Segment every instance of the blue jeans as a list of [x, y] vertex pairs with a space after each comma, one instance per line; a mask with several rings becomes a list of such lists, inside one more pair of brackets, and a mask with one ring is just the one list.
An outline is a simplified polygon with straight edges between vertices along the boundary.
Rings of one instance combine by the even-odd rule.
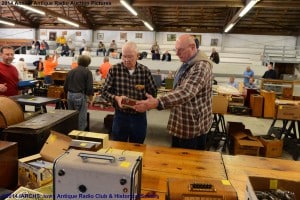
[[112, 139], [116, 141], [130, 142], [134, 143], [138, 143], [142, 144], [144, 141], [146, 136], [147, 128], [147, 122], [146, 113], [147, 112], [143, 113], [132, 114], [116, 110], [115, 113], [113, 121], [112, 132]]
[[53, 81], [52, 76], [47, 75], [45, 76], [44, 77], [44, 83], [47, 84], [53, 84]]
[[86, 128], [87, 124], [87, 98], [85, 94], [81, 93], [76, 93], [68, 92], [67, 96], [68, 110], [75, 110], [79, 111], [79, 115], [78, 130], [82, 130], [83, 132]]
[[203, 134], [199, 136], [194, 138], [188, 139], [183, 139], [173, 136], [172, 137], [172, 147], [174, 147], [190, 149], [205, 150], [206, 146], [206, 138], [207, 134]]

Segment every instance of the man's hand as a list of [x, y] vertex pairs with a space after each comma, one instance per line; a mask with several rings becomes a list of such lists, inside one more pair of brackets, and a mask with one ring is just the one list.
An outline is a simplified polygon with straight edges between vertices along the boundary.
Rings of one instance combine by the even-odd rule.
[[122, 99], [128, 98], [125, 96], [115, 96], [115, 100], [120, 108], [123, 108], [123, 106], [121, 102], [122, 102]]
[[134, 107], [135, 110], [139, 112], [144, 112], [148, 110], [157, 108], [158, 104], [158, 100], [151, 95], [150, 94], [146, 94], [147, 99], [145, 100], [138, 101]]

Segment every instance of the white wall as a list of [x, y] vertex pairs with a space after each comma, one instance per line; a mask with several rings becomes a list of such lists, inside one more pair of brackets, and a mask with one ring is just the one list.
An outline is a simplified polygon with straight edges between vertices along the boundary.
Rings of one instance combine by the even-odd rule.
[[[103, 33], [103, 37], [102, 41], [105, 43], [109, 43], [114, 39], [120, 47], [124, 44], [125, 40], [124, 38], [120, 38], [123, 33], [127, 34], [127, 40], [136, 42], [138, 44], [149, 44], [149, 48], [156, 40], [159, 45], [175, 46], [175, 41], [168, 41], [167, 38], [168, 34], [175, 34], [176, 38], [185, 33], [179, 32], [162, 32], [140, 31], [113, 31], [99, 30], [95, 31], [91, 30], [53, 29], [40, 29], [37, 33], [37, 38], [40, 40], [44, 39], [48, 41], [50, 32], [56, 32], [56, 36], [60, 36], [64, 31], [67, 32], [66, 39], [72, 38], [71, 39], [79, 44], [84, 38], [88, 43], [97, 43], [101, 40], [97, 38], [98, 33]], [[201, 35], [201, 47], [205, 49], [211, 49], [211, 39], [218, 39], [217, 51], [226, 48], [258, 48], [262, 49], [264, 45], [283, 46], [295, 47], [298, 43], [299, 46], [299, 37], [293, 36], [281, 36], [259, 35], [226, 34], [206, 33], [189, 33], [195, 35]], [[0, 38], [5, 38], [34, 39], [36, 30], [34, 29], [0, 29]], [[143, 38], [136, 38], [136, 33], [141, 33]], [[80, 33], [80, 36], [77, 35]]]
[[33, 40], [35, 37], [35, 29], [3, 29], [0, 28], [0, 39], [8, 38], [9, 39], [28, 39]]
[[225, 47], [249, 48], [262, 48], [266, 45], [277, 46], [290, 46], [294, 47], [296, 45], [297, 37], [291, 36], [280, 36], [260, 35], [250, 35], [230, 34], [225, 34], [221, 37], [223, 38], [223, 42], [222, 46]]

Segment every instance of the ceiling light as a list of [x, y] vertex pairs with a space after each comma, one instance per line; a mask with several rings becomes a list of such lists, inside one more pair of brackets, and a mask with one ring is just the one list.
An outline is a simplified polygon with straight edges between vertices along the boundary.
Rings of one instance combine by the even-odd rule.
[[248, 2], [248, 3], [244, 8], [239, 15], [239, 17], [243, 17], [256, 3], [260, 1], [261, 0], [250, 0], [250, 2]]
[[27, 10], [37, 13], [42, 15], [46, 15], [47, 14], [43, 11], [41, 11], [37, 9], [33, 8], [29, 6], [17, 4], [16, 5]]
[[135, 16], [137, 16], [138, 15], [136, 11], [134, 10], [132, 6], [128, 4], [125, 0], [120, 0], [120, 3], [127, 9]]
[[144, 25], [151, 31], [155, 30], [153, 28], [148, 22], [144, 21], [143, 20]]
[[79, 24], [75, 23], [65, 19], [58, 17], [57, 16], [58, 21], [60, 21], [73, 26], [78, 28], [79, 26]]
[[230, 31], [233, 27], [235, 24], [231, 23], [232, 24], [229, 24], [226, 28], [224, 32], [226, 33]]
[[16, 24], [12, 23], [6, 21], [0, 20], [0, 23], [11, 26], [16, 26], [14, 25]]

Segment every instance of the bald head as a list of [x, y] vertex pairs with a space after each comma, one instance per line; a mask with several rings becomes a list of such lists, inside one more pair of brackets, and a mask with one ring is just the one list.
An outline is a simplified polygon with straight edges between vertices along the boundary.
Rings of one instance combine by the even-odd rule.
[[103, 62], [109, 62], [109, 57], [107, 56], [105, 56], [103, 60]]
[[138, 53], [138, 49], [136, 44], [133, 42], [129, 42], [125, 43], [122, 49], [122, 53], [124, 54], [124, 51], [129, 51], [133, 53], [137, 53], [136, 54]]
[[182, 45], [197, 45], [195, 44], [195, 40], [194, 36], [187, 34], [183, 34], [185, 35], [181, 35], [177, 40], [176, 43], [180, 43]]
[[128, 42], [126, 43], [125, 43], [122, 49], [122, 59], [123, 63], [129, 70], [134, 69], [138, 58], [138, 50], [137, 45], [133, 42]]
[[182, 35], [177, 39], [175, 47], [176, 49], [176, 54], [182, 62], [186, 62], [193, 56], [194, 56], [197, 51], [195, 42], [195, 38], [192, 36], [188, 34], [183, 34], [185, 35]]

